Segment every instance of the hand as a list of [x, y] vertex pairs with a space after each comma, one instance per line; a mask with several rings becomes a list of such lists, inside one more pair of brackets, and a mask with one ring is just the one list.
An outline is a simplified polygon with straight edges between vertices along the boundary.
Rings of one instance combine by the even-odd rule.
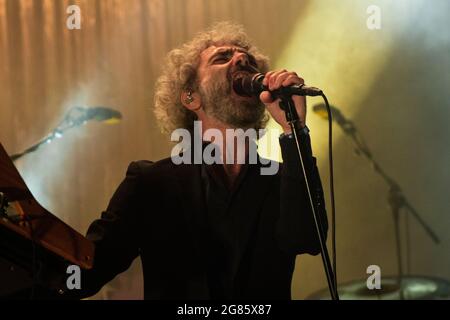
[[[265, 74], [265, 78], [263, 80], [263, 85], [267, 86], [270, 91], [296, 84], [304, 84], [304, 80], [298, 76], [295, 72], [289, 72], [284, 69], [279, 71], [271, 71]], [[285, 133], [291, 133], [291, 128], [286, 120], [285, 113], [279, 106], [280, 99], [273, 99], [269, 91], [263, 91], [260, 95], [260, 100], [265, 104], [267, 109], [276, 122], [280, 125]], [[304, 127], [306, 124], [306, 98], [303, 96], [296, 96], [292, 96], [300, 121], [300, 127]]]

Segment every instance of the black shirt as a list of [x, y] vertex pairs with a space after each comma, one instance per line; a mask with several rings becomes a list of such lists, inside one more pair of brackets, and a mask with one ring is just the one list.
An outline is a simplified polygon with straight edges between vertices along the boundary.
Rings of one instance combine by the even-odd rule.
[[[243, 254], [243, 245], [248, 239], [252, 233], [251, 226], [246, 229], [241, 227], [240, 221], [246, 213], [242, 205], [246, 201], [252, 201], [252, 199], [242, 199], [243, 191], [251, 185], [248, 182], [256, 175], [260, 174], [259, 166], [255, 164], [248, 164], [248, 156], [245, 163], [241, 168], [240, 173], [231, 186], [228, 182], [227, 175], [222, 164], [207, 164], [203, 163], [201, 167], [201, 175], [203, 184], [207, 215], [208, 231], [208, 242], [207, 273], [209, 290], [212, 299], [229, 299], [236, 298], [237, 293], [234, 284], [239, 267], [239, 259]], [[310, 148], [307, 148], [307, 153], [310, 159], [312, 155]], [[203, 142], [203, 150], [209, 143]]]
[[208, 236], [208, 264], [207, 268], [208, 272], [208, 283], [212, 299], [233, 298], [234, 280], [238, 267], [238, 257], [241, 253], [242, 243], [244, 237], [251, 233], [251, 230], [242, 230], [238, 226], [241, 215], [245, 214], [240, 205], [244, 201], [251, 201], [251, 199], [241, 199], [242, 189], [248, 186], [246, 180], [250, 179], [255, 170], [254, 166], [247, 164], [243, 165], [238, 176], [232, 185], [228, 185], [225, 171], [222, 164], [215, 164], [209, 165], [203, 164], [201, 169], [204, 188], [207, 212], [207, 221], [209, 229]]

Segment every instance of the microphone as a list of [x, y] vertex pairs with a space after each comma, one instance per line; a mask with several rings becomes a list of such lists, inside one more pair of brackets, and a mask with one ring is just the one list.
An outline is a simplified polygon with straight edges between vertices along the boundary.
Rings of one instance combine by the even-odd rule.
[[[332, 120], [336, 122], [345, 132], [353, 134], [356, 130], [353, 123], [344, 116], [339, 109], [333, 106], [330, 106], [330, 110], [332, 115]], [[325, 104], [317, 104], [312, 107], [313, 111], [314, 112], [323, 119], [328, 120], [328, 113]]]
[[84, 121], [93, 120], [94, 120], [111, 124], [119, 122], [122, 117], [122, 116], [120, 112], [110, 108], [106, 107], [98, 106], [99, 107], [84, 108]]
[[108, 124], [116, 124], [122, 119], [122, 115], [119, 111], [106, 107], [99, 106], [97, 107], [87, 107], [76, 106], [71, 108], [65, 116], [63, 120], [52, 132], [39, 142], [20, 153], [9, 156], [13, 162], [14, 161], [29, 153], [37, 150], [41, 145], [51, 143], [56, 138], [61, 138], [64, 132], [74, 127], [77, 127], [82, 125], [89, 120], [96, 120]]
[[69, 110], [65, 117], [64, 121], [68, 121], [67, 122], [77, 126], [91, 120], [94, 120], [108, 124], [115, 124], [119, 122], [123, 118], [120, 112], [110, 108], [101, 106], [95, 107], [87, 107], [75, 106]]
[[[330, 108], [332, 116], [332, 120], [336, 121], [339, 125], [343, 125], [347, 123], [348, 121], [343, 115], [340, 111], [340, 110], [333, 106], [330, 106]], [[328, 120], [328, 113], [325, 104], [317, 104], [312, 107], [313, 111], [317, 114], [322, 118], [326, 120]]]
[[254, 74], [239, 74], [233, 78], [232, 85], [234, 90], [237, 95], [249, 97], [255, 96], [259, 98], [261, 92], [265, 91], [269, 91], [271, 94], [274, 99], [289, 96], [295, 95], [304, 96], [318, 96], [323, 94], [322, 90], [314, 87], [310, 87], [303, 84], [292, 85], [287, 87], [283, 87], [276, 90], [270, 91], [268, 89], [268, 87], [262, 84], [265, 75], [261, 73]]

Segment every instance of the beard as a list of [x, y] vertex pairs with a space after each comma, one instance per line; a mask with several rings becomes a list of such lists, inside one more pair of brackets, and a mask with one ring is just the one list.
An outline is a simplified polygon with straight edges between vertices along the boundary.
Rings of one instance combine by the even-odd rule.
[[199, 87], [199, 92], [201, 96], [205, 113], [210, 116], [234, 128], [239, 128], [246, 129], [251, 128], [258, 129], [263, 128], [267, 120], [265, 113], [265, 106], [258, 98], [246, 99], [238, 99], [232, 95], [231, 80], [231, 76], [228, 75], [227, 79], [214, 79], [207, 84]]

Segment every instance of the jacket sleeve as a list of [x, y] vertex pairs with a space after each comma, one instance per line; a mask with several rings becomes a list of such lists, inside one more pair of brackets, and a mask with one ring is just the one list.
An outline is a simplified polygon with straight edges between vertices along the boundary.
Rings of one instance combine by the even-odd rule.
[[[281, 171], [280, 192], [280, 216], [277, 225], [277, 237], [280, 247], [289, 253], [298, 254], [306, 253], [316, 255], [320, 253], [320, 246], [313, 215], [306, 187], [306, 183], [301, 169], [301, 165], [296, 146], [295, 139], [291, 136], [284, 136], [280, 139], [280, 143], [283, 160]], [[322, 186], [320, 177], [316, 163], [316, 159], [312, 156], [312, 152], [310, 138], [308, 134], [301, 134], [299, 137], [299, 142], [306, 173], [312, 196], [312, 201], [323, 228], [322, 232], [325, 239], [328, 231], [328, 224]]]
[[88, 229], [87, 238], [95, 243], [95, 251], [93, 268], [89, 270], [83, 270], [81, 273], [81, 289], [65, 290], [64, 297], [68, 299], [77, 299], [91, 296], [98, 292], [102, 287], [120, 273], [128, 269], [132, 262], [139, 255], [139, 240], [140, 230], [139, 215], [140, 190], [139, 173], [140, 171], [138, 162], [132, 162], [129, 166], [125, 178], [119, 186], [111, 199], [106, 211], [102, 212], [100, 219], [94, 221]]

